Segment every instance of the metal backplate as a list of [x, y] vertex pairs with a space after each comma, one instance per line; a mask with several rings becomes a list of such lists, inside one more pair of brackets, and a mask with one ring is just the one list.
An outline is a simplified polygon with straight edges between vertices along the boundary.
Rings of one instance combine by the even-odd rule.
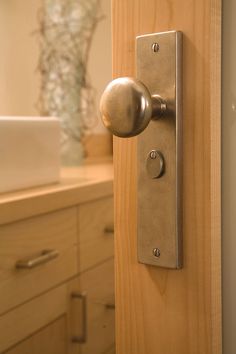
[[[181, 66], [182, 60], [182, 32], [171, 31], [137, 37], [136, 45], [137, 61], [137, 76], [147, 87], [152, 95], [160, 95], [167, 103], [167, 113], [164, 117], [157, 120], [152, 120], [145, 130], [138, 138], [138, 258], [141, 263], [170, 268], [182, 268], [182, 146], [182, 109], [181, 84], [182, 70]], [[160, 178], [151, 178], [147, 171], [146, 161], [152, 149], [158, 151], [163, 155], [165, 167], [164, 172]]]

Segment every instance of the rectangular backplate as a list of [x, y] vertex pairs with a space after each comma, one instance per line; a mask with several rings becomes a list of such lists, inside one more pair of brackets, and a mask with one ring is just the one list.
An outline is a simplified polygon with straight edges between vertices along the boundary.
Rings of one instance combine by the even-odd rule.
[[[159, 95], [167, 102], [167, 115], [156, 120], [152, 120], [145, 130], [138, 138], [138, 260], [142, 263], [174, 269], [182, 267], [182, 33], [177, 31], [171, 31], [136, 37], [136, 50], [137, 76], [147, 87], [152, 95]], [[151, 150], [157, 150], [161, 152], [164, 158], [164, 174], [159, 178], [151, 178], [147, 172], [147, 159]]]

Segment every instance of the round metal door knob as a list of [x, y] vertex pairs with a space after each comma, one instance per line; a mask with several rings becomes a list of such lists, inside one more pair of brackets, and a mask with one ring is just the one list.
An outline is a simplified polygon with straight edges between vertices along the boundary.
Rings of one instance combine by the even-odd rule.
[[107, 129], [113, 134], [120, 137], [132, 137], [137, 135], [143, 131], [147, 126], [152, 118], [159, 118], [166, 111], [166, 103], [158, 96], [152, 96], [146, 86], [140, 81], [136, 79], [127, 77], [123, 77], [114, 80], [108, 84], [101, 98], [100, 105], [100, 110], [103, 122]]

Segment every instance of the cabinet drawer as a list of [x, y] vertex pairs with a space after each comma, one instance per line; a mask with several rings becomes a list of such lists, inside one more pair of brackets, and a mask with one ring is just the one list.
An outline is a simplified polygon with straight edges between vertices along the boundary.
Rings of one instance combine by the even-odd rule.
[[[5, 351], [32, 336], [37, 332], [60, 317], [63, 317], [66, 327], [66, 317], [68, 305], [67, 290], [66, 284], [61, 286], [42, 295], [11, 311], [4, 315], [0, 316], [0, 353], [5, 353]], [[57, 338], [59, 342], [61, 338]], [[47, 347], [51, 347], [49, 343]], [[24, 353], [24, 351], [20, 351], [20, 353]], [[46, 346], [44, 342], [42, 345]]]
[[114, 255], [114, 230], [113, 207], [113, 197], [100, 199], [99, 200], [81, 205], [78, 209], [79, 230], [78, 239], [79, 246], [78, 247], [79, 270], [82, 271], [92, 267], [102, 261], [106, 260]]
[[[76, 208], [71, 208], [25, 220], [11, 224], [4, 225], [0, 227], [0, 314], [19, 304], [39, 294], [72, 276], [77, 273], [77, 257], [76, 234], [77, 231]], [[16, 263], [23, 260], [26, 264], [28, 259], [33, 261], [41, 260], [37, 266], [32, 268], [21, 268], [16, 268]], [[49, 257], [38, 258], [46, 249], [49, 253]]]
[[[3, 354], [68, 354], [67, 347], [67, 333], [66, 316], [61, 316], [54, 321], [30, 336], [25, 339]], [[115, 354], [109, 352], [108, 354]]]

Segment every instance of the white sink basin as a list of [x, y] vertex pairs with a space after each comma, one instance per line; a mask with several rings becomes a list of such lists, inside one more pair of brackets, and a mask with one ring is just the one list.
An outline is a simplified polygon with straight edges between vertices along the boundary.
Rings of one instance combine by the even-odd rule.
[[60, 174], [60, 125], [57, 118], [45, 117], [0, 117], [0, 193], [53, 183], [58, 182]]

